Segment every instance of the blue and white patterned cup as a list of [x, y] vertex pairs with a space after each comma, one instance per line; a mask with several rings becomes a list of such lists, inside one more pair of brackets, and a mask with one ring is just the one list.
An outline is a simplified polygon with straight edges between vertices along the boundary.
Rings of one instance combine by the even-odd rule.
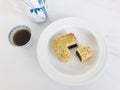
[[47, 5], [46, 0], [12, 0], [14, 5], [15, 5], [16, 9], [20, 11], [25, 13], [33, 19], [31, 20], [34, 20], [36, 22], [42, 22], [47, 20], [48, 16]]
[[24, 25], [20, 25], [16, 26], [13, 28], [12, 29], [9, 33], [8, 35], [8, 39], [10, 43], [14, 46], [21, 47], [27, 47], [31, 44], [32, 34], [31, 30], [28, 26]]

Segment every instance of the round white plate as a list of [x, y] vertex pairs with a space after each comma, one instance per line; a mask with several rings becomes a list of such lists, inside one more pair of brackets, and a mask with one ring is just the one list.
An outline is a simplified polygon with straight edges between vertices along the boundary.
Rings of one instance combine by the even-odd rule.
[[[87, 23], [79, 18], [75, 18], [71, 17], [72, 18], [66, 18], [58, 20], [49, 25], [42, 33], [39, 39], [37, 47], [37, 55], [40, 65], [46, 74], [54, 80], [63, 84], [70, 85], [79, 85], [87, 83], [92, 80], [97, 76], [98, 76], [103, 69], [106, 63], [106, 59], [107, 53], [105, 43], [103, 37], [99, 34], [101, 33], [96, 32], [91, 24]], [[61, 62], [57, 57], [53, 49], [52, 45], [52, 41], [58, 37], [65, 34], [69, 34], [67, 33], [74, 33], [74, 34], [77, 38], [79, 42], [79, 46], [89, 45], [91, 48], [93, 52], [93, 56], [88, 60], [82, 63], [81, 63], [79, 59], [76, 55], [75, 53], [77, 48], [74, 48], [70, 50], [73, 56], [72, 60], [70, 61], [65, 62]]]

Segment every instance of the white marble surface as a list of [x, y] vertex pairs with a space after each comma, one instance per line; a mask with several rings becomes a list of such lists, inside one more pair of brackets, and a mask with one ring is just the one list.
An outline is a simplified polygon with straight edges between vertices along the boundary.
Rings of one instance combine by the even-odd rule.
[[[49, 20], [41, 24], [37, 24], [33, 22], [27, 17], [23, 14], [17, 12], [8, 0], [0, 0], [0, 53], [0, 90], [41, 90], [39, 89], [46, 90], [77, 90], [94, 90], [92, 89], [99, 90], [120, 90], [120, 70], [119, 72], [120, 64], [120, 33], [120, 1], [118, 0], [48, 0], [49, 16]], [[43, 31], [45, 27], [55, 20], [65, 17], [69, 17], [67, 16], [74, 16], [79, 17], [86, 20], [96, 26], [96, 29], [103, 34], [107, 43], [109, 52], [108, 57], [108, 64], [103, 74], [95, 81], [94, 82], [87, 85], [79, 86], [75, 87], [62, 85], [55, 82], [50, 79], [42, 70], [38, 63], [36, 55], [36, 49], [37, 41], [41, 32]], [[25, 49], [12, 47], [9, 43], [7, 37], [9, 32], [12, 27], [21, 24], [30, 25], [33, 31], [33, 41], [31, 47]]]

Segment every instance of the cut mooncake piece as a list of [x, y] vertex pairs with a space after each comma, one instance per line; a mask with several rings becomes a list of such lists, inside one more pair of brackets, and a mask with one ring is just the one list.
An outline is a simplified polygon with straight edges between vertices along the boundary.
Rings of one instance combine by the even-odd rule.
[[85, 61], [92, 56], [92, 54], [93, 54], [91, 49], [90, 46], [86, 45], [86, 46], [81, 47], [77, 49], [76, 53], [82, 63], [83, 62]]
[[70, 34], [63, 35], [52, 41], [54, 42], [52, 42], [54, 50], [56, 54], [60, 60], [61, 61], [67, 61], [71, 60], [72, 56], [72, 55], [69, 49], [76, 47], [77, 47], [78, 43], [78, 41], [73, 33], [68, 33]]

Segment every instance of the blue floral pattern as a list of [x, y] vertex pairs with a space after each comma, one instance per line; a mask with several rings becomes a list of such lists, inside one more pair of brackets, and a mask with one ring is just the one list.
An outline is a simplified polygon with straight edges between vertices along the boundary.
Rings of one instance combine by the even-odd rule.
[[31, 14], [33, 14], [33, 13], [37, 15], [38, 15], [38, 12], [42, 12], [44, 14], [45, 18], [48, 18], [47, 7], [45, 6], [46, 2], [46, 0], [38, 0], [39, 7], [30, 9]]
[[48, 14], [44, 6], [43, 5], [42, 10], [46, 18], [48, 18]]
[[42, 5], [43, 3], [43, 1], [42, 0], [38, 0], [38, 3]]
[[30, 9], [31, 14], [32, 13], [35, 12], [37, 15], [39, 10], [40, 11], [41, 8], [32, 8], [34, 9]]

